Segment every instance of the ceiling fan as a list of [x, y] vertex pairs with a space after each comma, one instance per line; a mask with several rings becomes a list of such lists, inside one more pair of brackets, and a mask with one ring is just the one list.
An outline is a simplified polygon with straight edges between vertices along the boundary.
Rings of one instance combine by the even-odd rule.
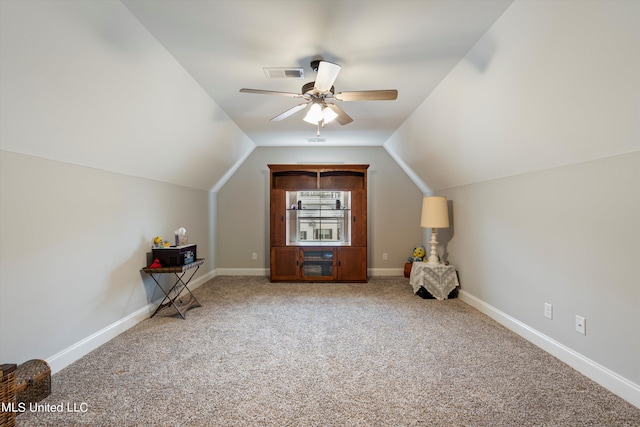
[[239, 92], [285, 96], [304, 99], [305, 101], [272, 118], [271, 121], [280, 121], [308, 107], [308, 111], [303, 120], [307, 122], [318, 126], [318, 137], [320, 128], [335, 119], [340, 125], [346, 125], [354, 120], [338, 106], [330, 101], [360, 101], [383, 100], [395, 100], [397, 96], [397, 90], [376, 90], [340, 92], [336, 93], [333, 85], [341, 69], [341, 65], [322, 60], [313, 60], [310, 67], [317, 72], [316, 81], [302, 85], [301, 93], [284, 92], [243, 88]]

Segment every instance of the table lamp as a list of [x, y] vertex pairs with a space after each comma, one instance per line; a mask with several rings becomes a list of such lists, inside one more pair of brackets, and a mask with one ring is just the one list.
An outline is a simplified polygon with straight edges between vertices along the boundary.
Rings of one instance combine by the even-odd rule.
[[428, 196], [423, 198], [421, 221], [421, 227], [426, 228], [431, 228], [430, 253], [428, 260], [428, 265], [441, 265], [436, 250], [438, 243], [436, 239], [437, 228], [449, 228], [449, 222], [447, 200], [445, 196]]

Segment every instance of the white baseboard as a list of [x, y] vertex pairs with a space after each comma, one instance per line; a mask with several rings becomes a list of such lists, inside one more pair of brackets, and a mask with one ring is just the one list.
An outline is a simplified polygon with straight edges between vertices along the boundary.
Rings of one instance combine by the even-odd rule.
[[402, 268], [372, 268], [368, 269], [368, 274], [370, 277], [377, 276], [404, 276], [404, 267]]
[[[218, 268], [216, 271], [216, 275], [238, 276], [262, 276], [269, 277], [270, 273], [270, 269], [266, 268]], [[404, 276], [404, 268], [371, 268], [367, 270], [369, 276]]]
[[[47, 362], [50, 366], [52, 374], [61, 370], [72, 363], [140, 322], [149, 318], [161, 300], [157, 300], [142, 307], [134, 312], [115, 322], [46, 359]], [[195, 279], [189, 284], [189, 289], [192, 290], [196, 289], [204, 283], [216, 276], [215, 270]]]
[[262, 276], [269, 277], [270, 269], [266, 268], [217, 268], [216, 271], [216, 275], [221, 276]]
[[545, 335], [474, 296], [460, 289], [458, 298], [473, 307], [552, 355], [635, 406], [640, 408], [640, 386], [597, 363], [555, 340]]

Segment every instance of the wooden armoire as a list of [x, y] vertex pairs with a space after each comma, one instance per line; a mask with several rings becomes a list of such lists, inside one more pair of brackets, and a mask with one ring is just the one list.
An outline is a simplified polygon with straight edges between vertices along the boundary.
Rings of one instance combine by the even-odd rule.
[[318, 281], [367, 282], [367, 170], [369, 165], [297, 165], [269, 165], [270, 172], [270, 281]]

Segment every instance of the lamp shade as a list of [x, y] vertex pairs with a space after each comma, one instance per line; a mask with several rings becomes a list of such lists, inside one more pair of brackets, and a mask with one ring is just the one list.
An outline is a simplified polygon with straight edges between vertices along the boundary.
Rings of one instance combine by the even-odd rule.
[[449, 228], [449, 221], [447, 201], [446, 197], [442, 196], [429, 196], [423, 198], [421, 221], [421, 227], [426, 228]]

